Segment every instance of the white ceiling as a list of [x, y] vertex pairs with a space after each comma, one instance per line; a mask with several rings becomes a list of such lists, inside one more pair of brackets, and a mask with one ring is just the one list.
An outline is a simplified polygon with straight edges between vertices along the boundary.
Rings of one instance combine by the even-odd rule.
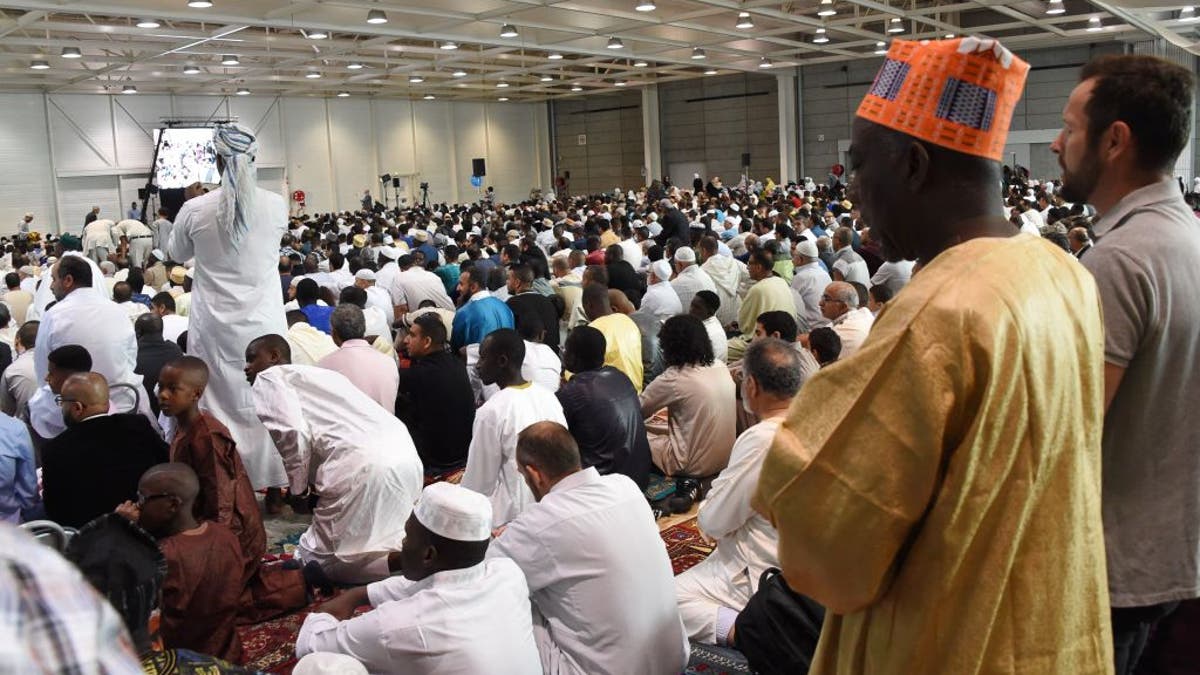
[[[629, 86], [733, 72], [772, 72], [760, 67], [765, 57], [776, 67], [873, 57], [880, 40], [942, 37], [950, 33], [996, 37], [1015, 50], [1077, 43], [1142, 39], [1152, 33], [1197, 54], [1197, 21], [1180, 12], [1183, 5], [1139, 0], [1123, 2], [1064, 0], [1064, 14], [1047, 15], [1048, 0], [959, 1], [955, 0], [836, 0], [834, 16], [818, 17], [818, 0], [657, 0], [654, 11], [635, 11], [636, 0], [214, 0], [210, 9], [191, 8], [185, 0], [0, 0], [0, 90], [113, 93], [132, 83], [140, 93], [230, 94], [243, 87], [255, 94], [385, 96], [488, 100], [506, 96], [513, 100], [535, 100], [613, 90], [621, 80]], [[388, 23], [368, 24], [367, 13], [374, 8], [386, 12]], [[739, 11], [751, 14], [753, 28], [735, 28]], [[80, 48], [83, 58], [62, 59], [63, 48]], [[814, 45], [815, 30], [824, 27], [831, 41]], [[239, 56], [240, 66], [223, 66], [220, 62], [228, 53]], [[135, 25], [142, 18], [160, 21], [159, 28], [140, 28]], [[330, 33], [327, 39], [309, 39], [305, 33], [320, 29]], [[500, 36], [504, 23], [517, 27], [517, 37]], [[605, 47], [614, 36], [624, 43], [618, 50]], [[46, 60], [48, 69], [32, 70], [34, 60]], [[1100, 31], [1088, 31], [1092, 18], [1101, 20]], [[181, 71], [192, 63], [202, 72], [189, 75]], [[704, 49], [706, 59], [692, 59], [694, 48]], [[458, 44], [456, 51], [439, 48], [447, 40]]]

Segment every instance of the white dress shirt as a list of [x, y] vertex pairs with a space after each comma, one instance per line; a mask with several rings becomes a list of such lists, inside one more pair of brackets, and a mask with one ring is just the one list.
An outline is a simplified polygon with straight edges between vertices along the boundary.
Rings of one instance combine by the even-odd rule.
[[850, 310], [832, 322], [832, 327], [841, 340], [841, 350], [838, 360], [843, 360], [854, 354], [865, 340], [874, 322], [874, 316], [866, 306]]
[[468, 452], [468, 459], [461, 485], [489, 497], [492, 505], [494, 526], [505, 524], [517, 516], [535, 501], [517, 467], [515, 456], [518, 434], [527, 427], [539, 421], [552, 421], [567, 426], [561, 405], [554, 393], [532, 382], [523, 385], [507, 387], [488, 399], [476, 412], [471, 443]]
[[716, 286], [711, 277], [697, 265], [691, 264], [682, 271], [676, 274], [675, 278], [670, 282], [679, 297], [682, 309], [686, 311], [690, 306], [692, 300], [696, 293], [702, 290], [717, 292]]
[[367, 296], [367, 307], [376, 307], [382, 311], [389, 325], [394, 321], [395, 312], [390, 292], [376, 284], [365, 289]]
[[720, 322], [716, 316], [712, 316], [702, 322], [705, 328], [713, 348], [714, 358], [719, 361], [727, 362], [728, 356], [728, 339]]
[[883, 285], [891, 289], [893, 294], [898, 293], [911, 279], [913, 269], [915, 265], [915, 261], [902, 260], [897, 262], [884, 261], [871, 279], [870, 286]]
[[546, 674], [627, 675], [674, 675], [685, 669], [690, 651], [676, 604], [671, 564], [644, 494], [627, 476], [616, 474], [602, 476], [592, 467], [564, 477], [541, 500], [515, 519], [491, 545], [488, 557], [511, 557], [524, 571], [537, 615], [534, 630]]
[[819, 305], [820, 299], [826, 288], [833, 281], [817, 260], [795, 268], [791, 283], [800, 333], [807, 333], [818, 327], [828, 326], [830, 322], [822, 314]]
[[670, 281], [661, 281], [658, 283], [649, 285], [641, 302], [640, 311], [650, 314], [663, 321], [684, 311], [678, 295]]
[[295, 644], [298, 658], [313, 652], [331, 652], [349, 655], [363, 664], [370, 673], [440, 674], [447, 673], [500, 673], [512, 675], [540, 675], [542, 671], [533, 635], [528, 585], [519, 567], [507, 558], [492, 558], [468, 568], [443, 571], [416, 582], [397, 575], [366, 587], [373, 610], [344, 622], [328, 614], [314, 612], [306, 618]]
[[169, 314], [161, 317], [163, 325], [163, 339], [172, 342], [176, 342], [179, 336], [188, 330], [189, 321], [187, 317], [181, 316], [177, 314]]
[[398, 304], [406, 304], [410, 311], [418, 309], [421, 303], [427, 300], [433, 301], [435, 306], [443, 309], [454, 310], [454, 304], [445, 291], [445, 286], [441, 278], [435, 274], [424, 269], [413, 266], [396, 274], [392, 279], [391, 294], [394, 300], [399, 298]]

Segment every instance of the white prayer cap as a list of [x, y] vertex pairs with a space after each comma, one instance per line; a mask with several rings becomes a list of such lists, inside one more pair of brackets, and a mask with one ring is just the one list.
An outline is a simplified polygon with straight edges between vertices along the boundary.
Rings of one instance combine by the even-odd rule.
[[355, 279], [367, 281], [376, 281], [377, 278], [375, 272], [369, 269], [364, 268], [358, 270], [355, 274]]
[[380, 248], [379, 254], [392, 260], [396, 260], [400, 256], [400, 252], [398, 249], [391, 246], [384, 246]]
[[675, 251], [674, 258], [677, 262], [690, 263], [696, 263], [696, 258], [695, 251], [690, 247], [681, 247]]
[[770, 217], [768, 218], [778, 215], [778, 211], [774, 209], [772, 209], [768, 212], [767, 217]]
[[802, 239], [796, 244], [795, 249], [796, 253], [807, 258], [814, 259], [819, 256], [816, 244], [813, 240], [805, 238]]
[[338, 218], [336, 222], [337, 226], [341, 226], [345, 224], [345, 222], [344, 218]]
[[658, 219], [658, 214], [653, 212], [649, 213], [651, 214], [648, 214], [647, 218], [652, 221], [657, 221]]
[[650, 235], [656, 237], [662, 232], [662, 227], [656, 219], [649, 222], [648, 228]]
[[19, 267], [18, 272], [27, 276], [32, 276], [35, 271], [33, 266], [27, 265]]
[[185, 277], [187, 278], [194, 279], [195, 271], [194, 273], [194, 268], [187, 268], [185, 273]]
[[734, 203], [730, 205], [730, 210], [731, 210], [735, 212], [740, 212], [740, 207], [738, 204]]
[[698, 221], [694, 221], [689, 224], [690, 229], [706, 229], [704, 223]]
[[413, 513], [417, 520], [434, 534], [456, 541], [472, 542], [489, 540], [491, 533], [492, 511], [490, 500], [482, 494], [451, 483], [440, 482], [432, 484], [424, 489]]
[[417, 230], [414, 234], [414, 239], [419, 242], [426, 242], [429, 237], [429, 233], [424, 230]]
[[33, 219], [35, 215], [31, 212], [27, 212], [24, 214], [24, 218], [29, 219]]
[[160, 249], [155, 249], [151, 250], [151, 255], [157, 259], [161, 261], [165, 261], [166, 257], [164, 252]]
[[607, 221], [611, 221], [612, 219], [612, 214], [607, 212], [602, 212], [599, 216]]
[[553, 227], [554, 223], [550, 218], [542, 218], [542, 224], [545, 228], [550, 229]]
[[665, 260], [661, 259], [650, 264], [650, 271], [661, 281], [668, 281], [670, 278], [672, 270], [670, 263]]
[[390, 235], [384, 235], [382, 238], [382, 244], [386, 246], [391, 246], [394, 242], [394, 238]]
[[293, 675], [367, 675], [368, 671], [365, 666], [355, 659], [343, 654], [328, 652], [313, 652], [300, 659], [292, 670]]
[[564, 259], [569, 257], [570, 251], [569, 249], [560, 249], [551, 254], [551, 259]]

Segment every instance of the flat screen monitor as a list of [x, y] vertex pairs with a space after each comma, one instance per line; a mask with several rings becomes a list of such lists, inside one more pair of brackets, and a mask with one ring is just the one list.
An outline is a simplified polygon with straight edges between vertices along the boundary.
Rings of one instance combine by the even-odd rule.
[[184, 188], [196, 182], [208, 184], [218, 184], [221, 180], [216, 164], [216, 155], [213, 140], [213, 130], [208, 128], [172, 128], [155, 130], [155, 139], [159, 144], [155, 170], [156, 183], [161, 189]]

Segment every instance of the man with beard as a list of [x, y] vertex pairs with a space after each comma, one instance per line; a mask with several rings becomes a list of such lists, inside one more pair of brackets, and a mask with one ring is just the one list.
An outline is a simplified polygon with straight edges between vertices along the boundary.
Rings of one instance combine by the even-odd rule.
[[1051, 147], [1063, 168], [1063, 197], [1069, 201], [1091, 203], [1100, 215], [1093, 227], [1097, 241], [1079, 261], [1093, 274], [1100, 289], [1105, 324], [1103, 513], [1117, 674], [1133, 673], [1151, 628], [1180, 602], [1200, 597], [1200, 504], [1194, 497], [1200, 489], [1200, 431], [1181, 402], [1200, 398], [1200, 372], [1194, 367], [1200, 352], [1200, 307], [1192, 297], [1200, 283], [1200, 227], [1172, 177], [1174, 163], [1188, 142], [1195, 78], [1187, 69], [1155, 57], [1130, 55], [1098, 59], [1085, 66], [1064, 110], [1062, 132]]
[[850, 191], [889, 260], [919, 259], [923, 270], [881, 313], [858, 353], [816, 374], [797, 394], [763, 465], [754, 504], [779, 530], [779, 562], [791, 590], [811, 597], [829, 609], [810, 673], [934, 673], [1034, 672], [1111, 673], [1113, 668], [1099, 491], [1103, 372], [1103, 330], [1095, 281], [1064, 252], [1039, 237], [1019, 235], [1002, 216], [1000, 162], [1014, 105], [1019, 100], [1029, 66], [993, 40], [893, 41], [884, 65], [857, 112], [849, 155], [856, 178]]

